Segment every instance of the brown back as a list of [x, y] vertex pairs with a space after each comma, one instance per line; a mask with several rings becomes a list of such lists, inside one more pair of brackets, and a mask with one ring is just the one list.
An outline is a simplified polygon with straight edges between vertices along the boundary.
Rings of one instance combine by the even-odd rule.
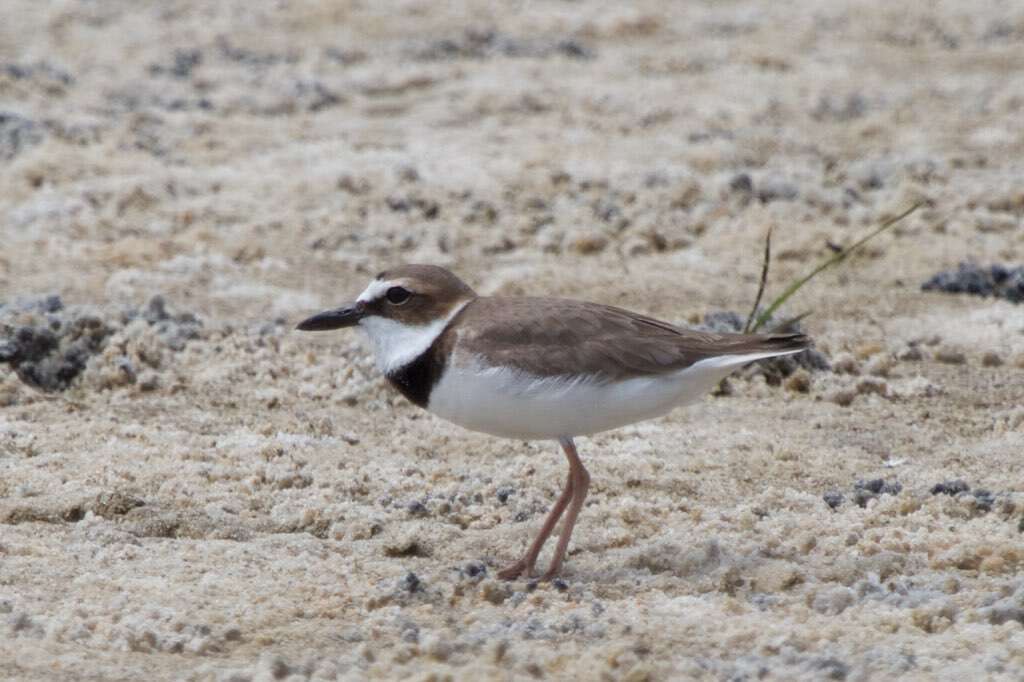
[[745, 334], [718, 334], [683, 329], [668, 323], [615, 307], [581, 301], [539, 298], [481, 297], [468, 304], [453, 322], [459, 322], [458, 331], [450, 327], [440, 342], [445, 345], [457, 343], [458, 349], [481, 356], [491, 363], [505, 365], [539, 376], [565, 375], [568, 367], [609, 380], [655, 375], [684, 368], [704, 359], [721, 356], [793, 351], [807, 348], [811, 341], [802, 334], [753, 335]]

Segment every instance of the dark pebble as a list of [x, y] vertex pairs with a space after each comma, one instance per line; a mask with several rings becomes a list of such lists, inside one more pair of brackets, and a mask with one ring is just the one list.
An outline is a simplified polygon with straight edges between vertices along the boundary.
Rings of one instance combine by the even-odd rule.
[[985, 297], [992, 296], [1005, 299], [1014, 303], [1024, 302], [1024, 265], [1013, 268], [998, 264], [985, 267], [970, 263], [961, 262], [955, 270], [943, 271], [934, 275], [921, 286], [922, 290], [959, 294], [966, 294]]
[[[155, 326], [161, 337], [171, 349], [180, 350], [189, 339], [198, 338], [202, 324], [193, 314], [185, 313], [173, 317], [169, 315], [163, 298], [155, 295], [143, 310], [127, 310], [109, 323], [97, 315], [77, 309], [66, 309], [59, 295], [51, 294], [34, 299], [16, 309], [35, 311], [45, 316], [45, 322], [38, 325], [0, 325], [0, 362], [9, 363], [23, 382], [45, 391], [61, 391], [66, 389], [85, 368], [90, 358], [102, 351], [109, 337], [133, 319], [142, 317]], [[118, 368], [126, 374], [130, 382], [135, 382], [137, 370], [126, 356], [115, 361]], [[0, 314], [17, 308], [7, 307]]]
[[20, 362], [33, 361], [44, 357], [57, 346], [57, 337], [50, 331], [46, 329], [40, 329], [30, 326], [22, 326], [15, 329], [13, 335], [3, 341], [3, 356], [6, 361], [16, 364]]
[[401, 637], [404, 642], [411, 644], [418, 644], [420, 637], [420, 629], [416, 623], [408, 622], [401, 627]]
[[568, 590], [569, 586], [567, 582], [561, 578], [555, 578], [552, 582], [552, 586], [557, 590], [561, 592]]
[[501, 504], [506, 504], [509, 498], [516, 490], [511, 486], [502, 486], [496, 491], [496, 495], [498, 500]]
[[944, 494], [954, 496], [960, 493], [967, 492], [971, 489], [968, 484], [962, 480], [956, 479], [957, 480], [946, 481], [935, 485], [930, 489], [931, 494], [935, 495]]
[[861, 479], [857, 480], [854, 485], [854, 502], [861, 507], [865, 507], [870, 500], [884, 494], [891, 495], [897, 495], [902, 491], [903, 487], [898, 481], [886, 481], [883, 479], [868, 479], [870, 480]]
[[459, 36], [441, 39], [413, 52], [414, 57], [421, 60], [484, 59], [495, 57], [522, 58], [542, 58], [555, 55], [582, 60], [593, 59], [594, 50], [577, 40], [569, 38], [552, 42], [517, 38], [500, 34], [493, 30], [469, 29]]
[[740, 173], [732, 178], [729, 183], [729, 187], [731, 191], [747, 194], [752, 193], [754, 188], [752, 178], [747, 173]]
[[415, 593], [421, 591], [423, 587], [422, 583], [418, 576], [413, 572], [409, 572], [400, 580], [399, 588], [410, 593]]
[[150, 324], [155, 324], [161, 321], [168, 320], [171, 316], [167, 313], [166, 306], [166, 301], [162, 295], [157, 294], [151, 298], [142, 314], [143, 318]]
[[419, 517], [427, 516], [429, 513], [427, 508], [421, 501], [414, 501], [408, 504], [407, 509], [408, 513], [412, 516]]
[[55, 313], [64, 309], [64, 304], [60, 296], [55, 294], [51, 294], [40, 300], [36, 305], [39, 311], [45, 313]]
[[177, 79], [186, 79], [190, 78], [194, 69], [202, 63], [202, 52], [198, 49], [178, 49], [174, 51], [170, 65], [155, 64], [149, 65], [149, 73], [155, 76], [167, 75]]
[[881, 493], [886, 481], [882, 479], [876, 479], [866, 480], [860, 479], [854, 485], [855, 489], [865, 490], [875, 494]]
[[975, 506], [979, 511], [988, 512], [992, 510], [995, 501], [993, 493], [991, 491], [984, 489], [976, 489], [973, 493], [975, 501]]
[[770, 178], [761, 181], [756, 188], [756, 196], [762, 203], [766, 204], [775, 201], [791, 201], [797, 198], [799, 193], [798, 188], [794, 184], [784, 180], [774, 178]]
[[844, 501], [844, 496], [838, 491], [833, 490], [826, 492], [823, 496], [823, 498], [828, 507], [834, 510], [838, 508]]
[[849, 674], [849, 666], [838, 659], [829, 657], [815, 661], [813, 667], [824, 675], [823, 679], [832, 680], [846, 680]]
[[0, 112], [0, 160], [10, 161], [23, 151], [42, 142], [44, 137], [44, 131], [42, 126], [28, 119], [11, 112]]
[[575, 59], [592, 59], [594, 55], [593, 50], [574, 40], [571, 39], [558, 42], [555, 46], [554, 51], [564, 56]]
[[482, 578], [487, 575], [487, 570], [486, 565], [481, 562], [474, 562], [476, 561], [466, 564], [462, 571], [465, 575], [471, 579]]
[[903, 488], [902, 484], [897, 481], [891, 481], [884, 484], [881, 490], [881, 494], [895, 495], [899, 494]]
[[859, 93], [851, 93], [844, 97], [825, 94], [820, 97], [817, 104], [811, 112], [812, 117], [822, 121], [847, 122], [864, 116], [868, 108], [867, 99]]
[[862, 508], [866, 507], [869, 501], [878, 497], [878, 495], [869, 491], [862, 489], [858, 489], [854, 491], [854, 501], [858, 506]]
[[740, 332], [743, 328], [746, 320], [734, 311], [713, 311], [704, 315], [703, 322], [699, 327], [706, 330], [718, 333], [727, 332], [725, 333]]

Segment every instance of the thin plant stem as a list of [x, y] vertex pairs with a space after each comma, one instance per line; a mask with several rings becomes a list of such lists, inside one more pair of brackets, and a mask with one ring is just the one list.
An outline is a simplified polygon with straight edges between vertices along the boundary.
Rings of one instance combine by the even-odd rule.
[[766, 236], [762, 270], [758, 290], [754, 302], [743, 329], [743, 333], [749, 333], [763, 295], [766, 285], [769, 269], [771, 253], [771, 237], [774, 226], [769, 226]]
[[757, 318], [750, 331], [755, 332], [765, 324], [779, 307], [783, 304], [804, 285], [824, 270], [840, 262], [871, 239], [901, 221], [919, 208], [923, 202], [918, 202], [899, 214], [885, 221], [877, 228], [847, 248], [842, 250], [824, 261], [808, 274], [792, 283]]

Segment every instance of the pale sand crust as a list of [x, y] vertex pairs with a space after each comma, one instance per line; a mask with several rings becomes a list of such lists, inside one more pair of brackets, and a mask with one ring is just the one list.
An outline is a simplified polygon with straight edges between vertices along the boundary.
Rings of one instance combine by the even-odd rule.
[[[117, 353], [140, 353], [147, 331], [126, 332], [66, 393], [40, 397], [2, 369], [0, 419], [0, 650], [0, 676], [10, 679], [684, 679], [1020, 679], [1024, 674], [1024, 536], [1017, 530], [1024, 499], [1024, 306], [918, 292], [921, 281], [959, 261], [1023, 263], [1024, 4], [1004, 2], [663, 3], [527, 3], [493, 14], [496, 3], [129, 3], [45, 3], [9, 0], [0, 23], [0, 62], [38, 68], [26, 77], [0, 65], [0, 110], [20, 116], [0, 124], [0, 148], [19, 150], [0, 164], [0, 300], [54, 292], [107, 314], [161, 292], [174, 310], [199, 313], [207, 331], [179, 352], [162, 351], [155, 391], [116, 385], [109, 372]], [[288, 323], [351, 299], [375, 273], [402, 259], [449, 265], [481, 292], [589, 298], [686, 323], [713, 309], [747, 310], [756, 288], [764, 230], [777, 225], [770, 295], [828, 253], [919, 197], [931, 202], [858, 259], [809, 286], [789, 306], [840, 368], [813, 376], [808, 394], [734, 379], [734, 394], [578, 443], [594, 479], [566, 567], [567, 590], [495, 582], [494, 569], [521, 554], [565, 478], [565, 463], [554, 444], [524, 444], [468, 433], [416, 410], [389, 391], [353, 335], [301, 335], [262, 323], [282, 315]], [[955, 477], [996, 494], [992, 512], [977, 511], [973, 496], [930, 495], [932, 485]], [[854, 480], [898, 479], [903, 491], [856, 506]], [[933, 339], [920, 361], [898, 359], [912, 341]], [[833, 513], [821, 497], [835, 488], [847, 498]], [[744, 172], [762, 196], [746, 203]]]

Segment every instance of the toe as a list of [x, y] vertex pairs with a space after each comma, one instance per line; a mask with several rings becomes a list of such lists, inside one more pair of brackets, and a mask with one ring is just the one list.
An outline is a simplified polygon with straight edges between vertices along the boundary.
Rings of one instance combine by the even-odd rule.
[[495, 573], [499, 579], [506, 580], [514, 580], [520, 577], [530, 577], [533, 572], [533, 566], [521, 560]]

